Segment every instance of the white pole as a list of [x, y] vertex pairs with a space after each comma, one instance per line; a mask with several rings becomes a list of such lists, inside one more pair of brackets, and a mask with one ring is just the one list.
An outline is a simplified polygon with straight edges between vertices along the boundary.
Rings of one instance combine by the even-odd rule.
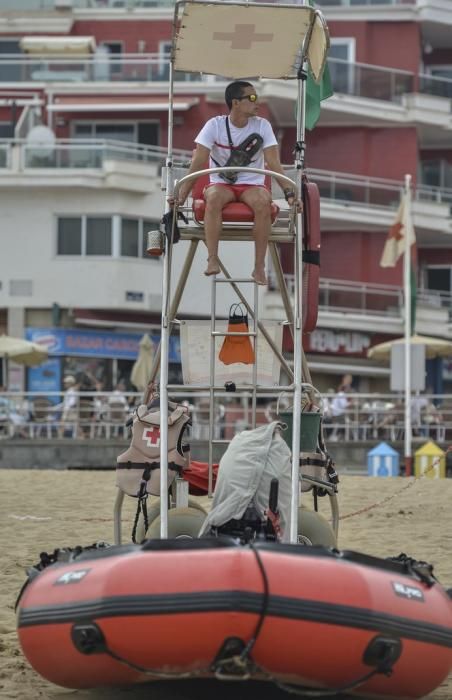
[[412, 441], [411, 426], [411, 346], [410, 342], [411, 334], [411, 298], [410, 275], [411, 242], [408, 238], [408, 233], [406, 225], [411, 218], [411, 175], [407, 174], [405, 177], [405, 202], [404, 221], [405, 225], [404, 234], [404, 293], [405, 321], [404, 327], [405, 345], [405, 428], [404, 449], [405, 473], [407, 476], [411, 475], [411, 464], [412, 450], [411, 445]]

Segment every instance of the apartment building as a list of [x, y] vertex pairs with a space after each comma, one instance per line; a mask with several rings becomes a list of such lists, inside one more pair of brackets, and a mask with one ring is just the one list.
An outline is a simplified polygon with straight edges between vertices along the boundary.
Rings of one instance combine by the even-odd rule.
[[[46, 342], [51, 352], [50, 364], [23, 374], [19, 368], [11, 369], [10, 388], [60, 388], [64, 372], [87, 368], [109, 386], [129, 372], [141, 335], [148, 329], [157, 343], [161, 297], [161, 261], [143, 256], [146, 231], [156, 226], [165, 203], [160, 181], [167, 140], [168, 62], [174, 1], [157, 0], [22, 0], [19, 12], [15, 0], [0, 0], [0, 200], [2, 208], [0, 274], [0, 328]], [[389, 368], [367, 360], [366, 353], [371, 344], [403, 334], [402, 268], [382, 269], [379, 264], [386, 236], [395, 216], [406, 172], [413, 176], [413, 211], [418, 247], [417, 332], [451, 338], [452, 200], [452, 19], [447, 0], [323, 0], [320, 4], [332, 36], [329, 64], [335, 95], [323, 103], [317, 128], [307, 134], [307, 168], [322, 193], [321, 217], [322, 237], [318, 327], [304, 342], [315, 381], [321, 389], [336, 388], [342, 374], [352, 372], [356, 389], [380, 391], [389, 387]], [[195, 134], [208, 117], [225, 112], [223, 97], [226, 80], [216, 76], [175, 74], [174, 154], [181, 163], [188, 162]], [[295, 84], [265, 79], [258, 86], [262, 101], [261, 114], [271, 120], [281, 146], [282, 162], [293, 163]], [[195, 259], [180, 311], [182, 316], [197, 318], [210, 315], [209, 284], [202, 276], [204, 258]], [[428, 382], [433, 391], [452, 390], [452, 363], [434, 359], [428, 362]], [[243, 253], [225, 246], [223, 259], [239, 276], [250, 274], [251, 244], [242, 243]], [[262, 294], [263, 317], [281, 316], [281, 300], [271, 284]], [[180, 358], [177, 336], [170, 353], [173, 372], [178, 373]], [[184, 255], [184, 243], [175, 249], [176, 276]], [[220, 291], [217, 308], [229, 308], [228, 292]], [[291, 280], [291, 260], [282, 252], [286, 275]], [[284, 349], [290, 358], [290, 340]]]

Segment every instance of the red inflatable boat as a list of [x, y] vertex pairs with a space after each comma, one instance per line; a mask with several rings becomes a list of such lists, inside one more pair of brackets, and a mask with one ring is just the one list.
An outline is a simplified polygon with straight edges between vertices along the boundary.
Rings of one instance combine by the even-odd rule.
[[37, 672], [54, 683], [71, 688], [122, 685], [164, 678], [254, 678], [313, 695], [313, 689], [336, 689], [373, 698], [421, 698], [440, 685], [452, 669], [452, 600], [431, 574], [431, 568], [408, 559], [389, 561], [350, 552], [264, 542], [239, 547], [232, 539], [207, 538], [198, 540], [150, 540], [141, 545], [126, 545], [72, 554], [68, 563], [57, 562], [31, 576], [18, 601], [18, 632], [24, 653]]

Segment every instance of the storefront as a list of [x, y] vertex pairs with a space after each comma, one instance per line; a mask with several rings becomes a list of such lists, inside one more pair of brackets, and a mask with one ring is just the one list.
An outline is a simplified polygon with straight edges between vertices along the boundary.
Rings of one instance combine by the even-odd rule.
[[[63, 376], [68, 375], [85, 375], [91, 379], [93, 383], [102, 383], [103, 389], [110, 392], [119, 381], [123, 381], [129, 391], [137, 391], [130, 381], [130, 374], [139, 351], [139, 343], [144, 333], [127, 333], [90, 330], [51, 328], [26, 328], [26, 338], [41, 345], [45, 345], [49, 353], [48, 361], [37, 367], [29, 368], [27, 375], [27, 390], [39, 392], [60, 392], [63, 387]], [[170, 382], [180, 382], [181, 373], [179, 337], [171, 337], [169, 347]], [[150, 333], [154, 354], [157, 349], [160, 338], [158, 334]]]

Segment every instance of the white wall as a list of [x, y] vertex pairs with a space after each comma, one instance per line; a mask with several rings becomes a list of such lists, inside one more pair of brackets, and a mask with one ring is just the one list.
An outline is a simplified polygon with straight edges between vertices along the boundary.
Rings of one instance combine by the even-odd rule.
[[[64, 307], [97, 308], [160, 312], [161, 305], [162, 260], [125, 258], [62, 256], [56, 256], [56, 216], [85, 215], [118, 215], [159, 220], [163, 210], [163, 194], [159, 192], [148, 195], [121, 192], [116, 190], [66, 187], [18, 187], [0, 189], [0, 282], [0, 307], [47, 308], [55, 302]], [[210, 316], [211, 281], [202, 274], [206, 261], [206, 250], [204, 244], [200, 242], [180, 309], [181, 313]], [[223, 242], [220, 249], [223, 261], [233, 277], [248, 277], [253, 267], [253, 243], [233, 243]], [[236, 298], [229, 285], [218, 285], [217, 315], [225, 314]], [[172, 278], [172, 289], [176, 286], [188, 243], [180, 242], [175, 248]], [[10, 280], [32, 280], [33, 296], [10, 296]], [[126, 302], [125, 291], [144, 292], [144, 302]], [[251, 293], [253, 285], [247, 285]]]

